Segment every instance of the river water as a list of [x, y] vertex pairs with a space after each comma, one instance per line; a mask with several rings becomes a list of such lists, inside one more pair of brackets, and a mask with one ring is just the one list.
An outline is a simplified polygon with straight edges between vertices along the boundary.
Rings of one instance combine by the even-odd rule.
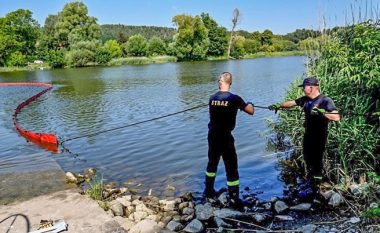
[[[207, 103], [209, 96], [217, 91], [218, 74], [226, 70], [233, 74], [233, 82], [231, 92], [238, 94], [246, 101], [250, 101], [257, 105], [264, 106], [281, 101], [292, 81], [302, 76], [305, 70], [305, 57], [279, 57], [225, 61], [171, 63], [136, 66], [104, 67], [48, 70], [27, 72], [0, 73], [0, 82], [51, 82], [54, 86], [53, 90], [23, 109], [17, 118], [24, 129], [40, 132], [52, 132], [64, 139], [91, 134], [155, 118]], [[66, 171], [80, 172], [89, 167], [95, 167], [106, 182], [114, 181], [121, 185], [125, 183], [143, 193], [150, 189], [154, 195], [170, 195], [169, 192], [180, 193], [187, 191], [202, 191], [205, 167], [207, 162], [207, 139], [208, 107], [203, 107], [165, 118], [92, 136], [69, 141], [64, 145], [78, 156], [65, 152], [53, 154], [25, 140], [15, 131], [12, 121], [12, 114], [19, 103], [40, 91], [39, 87], [0, 87], [0, 174], [16, 173], [43, 170], [52, 166], [52, 161]], [[251, 117], [241, 112], [238, 113], [237, 125], [233, 133], [238, 155], [241, 187], [249, 189], [263, 199], [282, 194], [283, 183], [278, 179], [279, 173], [277, 161], [281, 154], [266, 150], [270, 133], [265, 119], [277, 119], [273, 112], [263, 109], [256, 109], [255, 115]], [[217, 173], [216, 188], [225, 187], [226, 178], [222, 160]]]

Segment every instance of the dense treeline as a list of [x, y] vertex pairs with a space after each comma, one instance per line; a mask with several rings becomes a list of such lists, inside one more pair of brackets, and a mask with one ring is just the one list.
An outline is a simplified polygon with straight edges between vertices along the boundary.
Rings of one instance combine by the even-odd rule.
[[165, 27], [149, 26], [140, 26], [120, 25], [122, 24], [115, 25], [107, 24], [105, 25], [101, 25], [102, 34], [101, 38], [103, 42], [113, 39], [118, 41], [119, 45], [120, 44], [127, 42], [128, 38], [134, 35], [139, 34], [149, 40], [154, 37], [160, 38], [166, 42], [172, 41], [173, 36], [177, 33], [176, 29], [172, 28]]
[[252, 54], [304, 50], [308, 49], [321, 36], [317, 31], [302, 29], [286, 35], [275, 35], [268, 29], [261, 32], [231, 31], [221, 26], [206, 12], [196, 16], [188, 15], [176, 15], [171, 19], [176, 28], [140, 26], [112, 25], [99, 25], [96, 18], [88, 15], [88, 10], [84, 2], [71, 2], [66, 4], [62, 10], [55, 15], [48, 15], [42, 28], [34, 18], [31, 11], [21, 9], [9, 13], [4, 17], [0, 17], [0, 66], [23, 66], [34, 61], [39, 60], [47, 62], [51, 67], [109, 65], [126, 64], [132, 61], [131, 57], [141, 57], [133, 61], [138, 63], [183, 60], [201, 60], [218, 57], [231, 58], [243, 58]]
[[[328, 144], [325, 155], [324, 166], [325, 177], [334, 184], [336, 189], [342, 192], [352, 192], [348, 196], [352, 195], [353, 186], [365, 190], [362, 195], [353, 197], [355, 202], [366, 200], [370, 203], [376, 196], [376, 184], [380, 185], [380, 162], [379, 158], [380, 150], [380, 40], [379, 22], [373, 22], [369, 21], [352, 26], [335, 29], [324, 35], [322, 40], [318, 41], [318, 54], [310, 53], [309, 73], [318, 77], [321, 84], [322, 92], [333, 99], [343, 117], [340, 122], [330, 124]], [[275, 131], [288, 135], [297, 148], [302, 148], [302, 137], [304, 129], [300, 123], [302, 120], [300, 115], [285, 111], [280, 114], [282, 120], [275, 125]], [[289, 168], [303, 167], [299, 159], [302, 152], [297, 150], [289, 162], [282, 163]], [[294, 99], [303, 95], [302, 90], [295, 85], [288, 92], [286, 99]], [[380, 216], [380, 210], [378, 206], [365, 213], [378, 217]]]

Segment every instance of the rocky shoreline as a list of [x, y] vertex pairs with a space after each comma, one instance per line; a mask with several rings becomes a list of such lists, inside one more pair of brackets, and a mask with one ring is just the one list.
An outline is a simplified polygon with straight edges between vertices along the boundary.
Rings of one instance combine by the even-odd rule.
[[[243, 195], [245, 206], [238, 210], [230, 208], [226, 190], [219, 190], [217, 198], [207, 200], [196, 194], [187, 193], [179, 197], [161, 198], [150, 195], [142, 196], [130, 191], [127, 187], [117, 187], [104, 185], [101, 194], [102, 199], [97, 202], [109, 215], [115, 218], [123, 218], [121, 222], [121, 228], [125, 230], [120, 232], [142, 233], [147, 232], [263, 232], [316, 232], [320, 233], [335, 232], [374, 232], [380, 232], [380, 219], [367, 219], [357, 215], [346, 202], [342, 194], [331, 189], [323, 191], [320, 199], [307, 200], [297, 198], [281, 197], [274, 197], [269, 201], [260, 201], [252, 195]], [[66, 176], [67, 182], [79, 184], [85, 181], [89, 181], [96, 173], [96, 169], [87, 169], [84, 176], [67, 172]], [[351, 191], [359, 192], [360, 186]], [[89, 194], [88, 190], [83, 190], [82, 194]], [[376, 206], [375, 202], [370, 205]]]

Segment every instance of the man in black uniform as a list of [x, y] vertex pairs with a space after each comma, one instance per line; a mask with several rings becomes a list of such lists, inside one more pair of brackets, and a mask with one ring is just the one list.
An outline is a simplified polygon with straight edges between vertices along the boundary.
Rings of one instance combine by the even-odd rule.
[[205, 184], [204, 197], [211, 198], [215, 197], [216, 193], [214, 189], [214, 184], [218, 165], [221, 155], [224, 162], [227, 178], [227, 183], [231, 204], [236, 205], [240, 202], [239, 195], [239, 178], [237, 156], [234, 144], [234, 138], [231, 133], [235, 127], [236, 121], [236, 117], [238, 109], [243, 111], [252, 116], [254, 112], [254, 107], [252, 103], [248, 102], [246, 103], [240, 96], [230, 93], [230, 87], [232, 83], [232, 75], [228, 72], [224, 72], [219, 77], [219, 91], [210, 97], [209, 102], [209, 107], [210, 121], [208, 125], [209, 130], [208, 137], [208, 144], [209, 148], [208, 153], [208, 162], [205, 179]]
[[295, 100], [287, 101], [280, 104], [274, 104], [268, 107], [271, 110], [278, 110], [281, 108], [290, 108], [294, 106], [302, 106], [305, 113], [305, 123], [304, 121], [305, 132], [303, 142], [303, 153], [306, 166], [308, 172], [307, 177], [311, 183], [313, 191], [315, 192], [322, 179], [323, 161], [323, 155], [327, 141], [328, 131], [328, 121], [339, 121], [340, 117], [333, 101], [329, 98], [320, 93], [318, 80], [314, 77], [307, 77], [299, 87], [302, 87], [305, 95], [302, 97]]

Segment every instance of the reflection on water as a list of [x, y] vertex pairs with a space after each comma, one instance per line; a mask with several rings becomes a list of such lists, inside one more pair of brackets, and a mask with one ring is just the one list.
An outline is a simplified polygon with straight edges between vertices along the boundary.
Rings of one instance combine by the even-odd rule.
[[[217, 91], [217, 75], [226, 70], [233, 74], [232, 92], [239, 94], [247, 101], [263, 106], [278, 102], [284, 97], [285, 90], [294, 79], [301, 76], [304, 72], [303, 57], [282, 57], [228, 61], [175, 63], [155, 65], [69, 69], [28, 72], [0, 73], [0, 82], [42, 81], [54, 83], [53, 91], [42, 97], [36, 102], [23, 109], [18, 118], [23, 128], [46, 132], [55, 132], [62, 140], [119, 127], [172, 113], [206, 103], [210, 95]], [[93, 136], [70, 141], [65, 144], [73, 153], [79, 153], [79, 158], [66, 153], [50, 156], [66, 171], [82, 172], [86, 167], [96, 167], [108, 181], [117, 181], [121, 184], [130, 179], [142, 184], [142, 191], [153, 188], [153, 194], [170, 195], [165, 187], [174, 186], [176, 192], [190, 191], [200, 191], [203, 186], [203, 179], [207, 158], [207, 135], [208, 109], [205, 107], [154, 121]], [[265, 118], [276, 118], [272, 112], [258, 108], [254, 117], [238, 114], [238, 122], [234, 133], [239, 161], [241, 181], [242, 186], [261, 193], [260, 197], [269, 198], [273, 195], [280, 195], [282, 191], [282, 184], [277, 177], [279, 173], [276, 169], [277, 154], [266, 150], [266, 127]], [[24, 169], [12, 164], [17, 163], [17, 155], [30, 155], [30, 162], [41, 149], [23, 140], [13, 128], [11, 116], [18, 103], [35, 93], [36, 89], [28, 89], [16, 87], [6, 89], [1, 86], [0, 99], [0, 139], [2, 143], [0, 158], [0, 172], [6, 167], [7, 171], [17, 172]], [[220, 163], [216, 184], [218, 188], [225, 186], [225, 175], [223, 163]]]

